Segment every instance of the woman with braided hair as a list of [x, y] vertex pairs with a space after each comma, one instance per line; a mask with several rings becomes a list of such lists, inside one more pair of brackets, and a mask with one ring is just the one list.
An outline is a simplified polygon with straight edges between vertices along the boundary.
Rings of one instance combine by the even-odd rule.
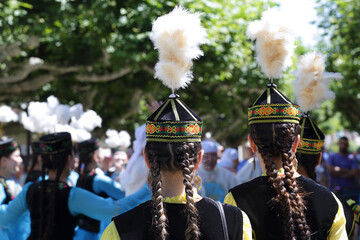
[[344, 214], [342, 206], [338, 199], [327, 189], [317, 184], [313, 181], [298, 174], [294, 166], [296, 149], [300, 141], [300, 127], [299, 123], [301, 115], [300, 107], [294, 103], [278, 90], [273, 80], [281, 77], [282, 73], [287, 67], [292, 65], [291, 58], [294, 48], [294, 38], [292, 29], [284, 15], [274, 8], [264, 12], [261, 19], [250, 23], [247, 30], [247, 34], [249, 38], [256, 41], [256, 59], [262, 70], [270, 80], [267, 88], [248, 109], [249, 139], [251, 148], [258, 158], [263, 171], [263, 175], [233, 188], [225, 198], [225, 202], [239, 207], [248, 214], [252, 225], [254, 238], [260, 240], [333, 239], [347, 239]]
[[155, 67], [155, 77], [161, 79], [165, 85], [172, 89], [172, 93], [168, 98], [146, 121], [146, 145], [144, 151], [144, 156], [146, 164], [150, 170], [148, 180], [152, 193], [152, 199], [129, 211], [114, 218], [102, 236], [101, 240], [158, 240], [175, 239], [198, 240], [251, 239], [252, 235], [247, 216], [241, 210], [229, 205], [223, 204], [199, 195], [195, 187], [198, 177], [194, 177], [204, 153], [201, 147], [202, 119], [179, 99], [179, 95], [175, 94], [175, 89], [183, 88], [188, 84], [192, 77], [190, 70], [192, 59], [199, 57], [202, 53], [199, 46], [206, 34], [200, 23], [199, 14], [191, 14], [181, 7], [176, 7], [173, 11], [166, 15], [158, 18], [153, 25], [152, 39], [159, 50], [159, 61]]

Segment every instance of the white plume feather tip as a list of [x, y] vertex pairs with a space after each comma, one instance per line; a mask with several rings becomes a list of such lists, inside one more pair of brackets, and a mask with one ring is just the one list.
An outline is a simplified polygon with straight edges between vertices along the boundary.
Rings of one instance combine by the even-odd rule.
[[334, 97], [334, 93], [329, 89], [328, 85], [330, 79], [342, 79], [343, 77], [340, 73], [336, 73], [324, 72], [325, 68], [325, 56], [315, 52], [311, 52], [301, 56], [298, 64], [298, 68], [295, 73], [296, 79], [294, 82], [295, 96], [303, 112], [307, 112], [320, 106], [323, 101], [335, 98]]
[[159, 60], [155, 67], [155, 77], [161, 80], [163, 84], [174, 91], [180, 88], [185, 88], [191, 81], [193, 77], [191, 70], [192, 60], [197, 59], [204, 54], [203, 53], [199, 46], [206, 42], [206, 38], [207, 34], [204, 28], [201, 26], [200, 15], [196, 13], [192, 14], [187, 11], [181, 6], [177, 6], [169, 13], [156, 19], [153, 25], [151, 37], [155, 47], [159, 52]]
[[271, 79], [282, 77], [282, 72], [292, 65], [292, 59], [291, 59], [295, 46], [294, 44], [295, 40], [293, 31], [291, 30], [291, 26], [287, 24], [288, 22], [284, 13], [275, 8], [271, 8], [264, 12], [260, 20], [257, 20], [249, 24], [246, 33], [248, 38], [252, 40], [256, 40], [256, 58], [257, 62], [266, 76]]
[[3, 105], [4, 106], [0, 106], [0, 122], [7, 122], [14, 121], [14, 122], [18, 121], [19, 117], [18, 116], [9, 106]]

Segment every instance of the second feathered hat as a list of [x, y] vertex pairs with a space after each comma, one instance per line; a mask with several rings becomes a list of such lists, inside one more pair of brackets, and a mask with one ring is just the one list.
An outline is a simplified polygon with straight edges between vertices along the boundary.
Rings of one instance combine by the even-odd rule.
[[201, 142], [202, 122], [200, 117], [195, 113], [183, 102], [179, 99], [179, 95], [175, 94], [175, 90], [179, 88], [184, 88], [189, 84], [193, 77], [191, 72], [192, 60], [198, 58], [203, 54], [199, 45], [205, 42], [206, 34], [205, 30], [201, 25], [199, 14], [192, 14], [181, 7], [175, 7], [173, 11], [165, 15], [160, 17], [154, 22], [151, 37], [156, 49], [159, 51], [159, 61], [155, 67], [155, 77], [161, 80], [163, 84], [171, 89], [172, 93], [168, 98], [146, 121], [146, 141], [149, 142], [153, 141], [158, 142]]
[[341, 79], [342, 75], [339, 73], [335, 73], [325, 72], [325, 56], [315, 52], [311, 52], [301, 56], [296, 73], [296, 79], [294, 82], [294, 89], [296, 98], [300, 105], [303, 112], [300, 122], [302, 129], [300, 135], [300, 142], [296, 152], [307, 154], [317, 154], [321, 152], [325, 137], [321, 130], [311, 118], [308, 112], [319, 106], [323, 101], [334, 98], [334, 93], [329, 90], [328, 85], [330, 78], [337, 79]]
[[248, 111], [248, 121], [249, 125], [259, 123], [273, 123], [280, 122], [299, 123], [301, 115], [300, 107], [295, 104], [282, 93], [272, 81], [274, 78], [279, 78], [284, 70], [291, 65], [291, 58], [294, 48], [294, 38], [290, 27], [286, 25], [286, 20], [282, 14], [277, 9], [273, 8], [264, 12], [261, 19], [250, 23], [247, 30], [247, 36], [252, 40], [256, 40], [256, 59], [259, 66], [265, 74], [271, 81], [267, 86], [267, 88], [249, 108]]

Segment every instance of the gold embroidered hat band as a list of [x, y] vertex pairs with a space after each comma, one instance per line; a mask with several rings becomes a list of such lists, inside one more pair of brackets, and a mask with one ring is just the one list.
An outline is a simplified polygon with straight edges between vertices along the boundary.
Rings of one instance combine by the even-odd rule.
[[282, 93], [280, 91], [275, 84], [271, 83], [267, 85], [267, 88], [263, 94], [259, 96], [257, 100], [248, 108], [248, 124], [263, 123], [271, 123], [284, 122], [300, 124], [299, 123], [301, 116], [301, 111], [299, 106], [295, 104], [290, 100]]

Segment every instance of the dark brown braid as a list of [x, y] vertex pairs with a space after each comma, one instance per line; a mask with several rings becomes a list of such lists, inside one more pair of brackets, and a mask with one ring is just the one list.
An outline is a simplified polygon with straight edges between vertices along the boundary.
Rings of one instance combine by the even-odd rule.
[[318, 162], [318, 154], [310, 154], [298, 153], [297, 151], [296, 156], [296, 158], [298, 161], [299, 168], [301, 166], [306, 172], [305, 174], [311, 179], [315, 181], [316, 181], [317, 177], [317, 175], [315, 169]]
[[[263, 123], [261, 124], [254, 124], [250, 125], [250, 134], [256, 145], [264, 161], [270, 185], [275, 190], [276, 194], [272, 199], [273, 203], [279, 206], [283, 225], [283, 238], [292, 240], [299, 239], [310, 239], [311, 232], [306, 220], [305, 211], [306, 207], [294, 177], [293, 163], [294, 157], [291, 153], [291, 148], [300, 130], [299, 125], [290, 123]], [[279, 175], [273, 161], [273, 157], [281, 157], [283, 167], [285, 176]]]
[[162, 185], [160, 164], [159, 163], [155, 157], [150, 169], [150, 177], [152, 189], [152, 196], [153, 218], [153, 225], [154, 233], [156, 237], [156, 239], [161, 240], [165, 240], [168, 234], [167, 229], [166, 231], [167, 219], [164, 207], [162, 200], [163, 200], [162, 193]]
[[187, 224], [188, 226], [185, 233], [185, 240], [199, 239], [200, 233], [198, 225], [197, 217], [197, 209], [195, 208], [195, 204], [193, 196], [193, 188], [192, 181], [194, 173], [193, 168], [194, 170], [194, 165], [189, 159], [189, 154], [186, 154], [187, 158], [186, 160], [182, 162], [182, 168], [183, 172], [186, 195], [187, 202], [185, 210], [187, 214]]
[[150, 171], [150, 177], [153, 195], [152, 199], [154, 212], [153, 215], [153, 223], [155, 238], [163, 240], [166, 239], [168, 234], [166, 228], [166, 212], [162, 203], [161, 183], [161, 170], [172, 171], [182, 171], [184, 178], [184, 182], [187, 202], [186, 204], [185, 211], [187, 219], [187, 228], [184, 234], [186, 240], [199, 240], [200, 232], [198, 225], [198, 217], [193, 196], [193, 171], [197, 161], [197, 154], [201, 149], [201, 143], [162, 143], [148, 142], [146, 145], [145, 150], [151, 166]]

